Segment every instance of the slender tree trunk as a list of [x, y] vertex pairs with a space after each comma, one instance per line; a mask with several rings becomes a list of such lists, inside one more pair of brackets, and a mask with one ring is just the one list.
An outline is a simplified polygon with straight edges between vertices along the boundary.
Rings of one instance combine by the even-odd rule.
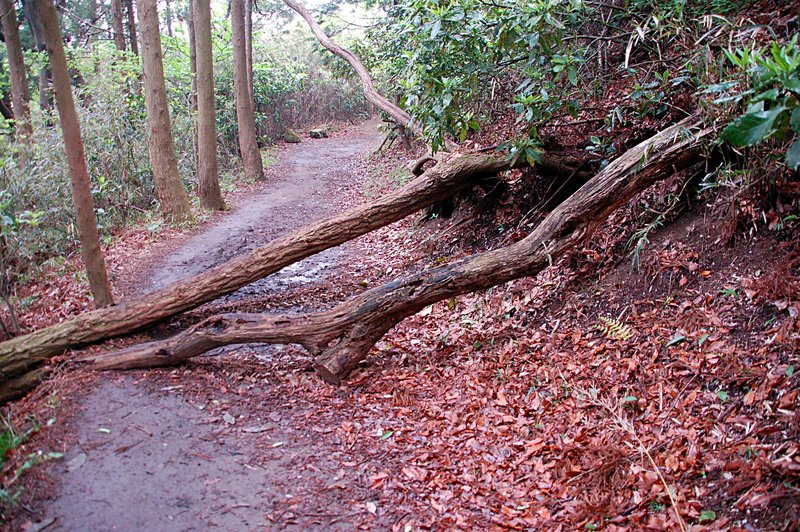
[[30, 144], [32, 140], [32, 129], [30, 109], [30, 97], [20, 39], [19, 28], [15, 6], [13, 0], [0, 0], [0, 14], [2, 18], [2, 28], [5, 39], [9, 64], [9, 72], [11, 83], [13, 110], [17, 140], [25, 144]]
[[[46, 39], [37, 2], [37, 0], [23, 0], [24, 13], [32, 33], [36, 50], [42, 52], [46, 50]], [[39, 88], [39, 101], [40, 109], [44, 110], [48, 110], [52, 108], [52, 102], [50, 96], [50, 80], [51, 76], [49, 68], [45, 66], [40, 69], [38, 82]]]
[[194, 19], [194, 0], [189, 0], [189, 8], [188, 12], [187, 23], [189, 38], [191, 84], [190, 89], [190, 110], [192, 126], [192, 144], [195, 173], [197, 173], [199, 166], [198, 151], [197, 96], [197, 56], [196, 33]]
[[51, 0], [36, 0], [47, 44], [47, 49], [53, 74], [53, 81], [61, 127], [65, 145], [72, 185], [73, 198], [75, 206], [77, 223], [80, 235], [82, 252], [95, 305], [97, 308], [113, 304], [111, 289], [108, 279], [97, 229], [90, 181], [86, 165], [81, 133], [73, 98], [71, 84], [61, 37], [56, 10]]
[[231, 18], [233, 42], [234, 86], [239, 134], [239, 144], [245, 176], [250, 179], [259, 180], [264, 179], [262, 159], [257, 143], [253, 99], [248, 87], [248, 83], [244, 19], [244, 0], [231, 0]]
[[211, 21], [210, 0], [192, 0], [197, 66], [196, 86], [197, 90], [198, 120], [197, 134], [198, 140], [198, 194], [203, 205], [209, 209], [223, 210], [225, 206], [221, 195], [218, 177], [217, 143], [214, 85], [211, 31]]
[[144, 85], [148, 124], [148, 146], [152, 164], [155, 185], [163, 216], [170, 222], [183, 222], [193, 218], [187, 192], [179, 174], [174, 149], [164, 77], [158, 15], [155, 0], [140, 0], [137, 7], [142, 42], [141, 53], [144, 75]]
[[[99, 18], [98, 13], [98, 7], [97, 0], [89, 0], [88, 5], [89, 19], [90, 25], [94, 26]], [[88, 37], [87, 40], [88, 43]]]
[[174, 37], [172, 24], [173, 14], [172, 6], [170, 0], [165, 0], [165, 20], [167, 28], [167, 35], [170, 37]]
[[244, 6], [245, 12], [245, 37], [246, 57], [247, 67], [248, 89], [251, 98], [254, 102], [253, 67], [253, 0], [245, 0]]
[[126, 52], [126, 43], [124, 31], [123, 12], [121, 0], [111, 0], [112, 22], [112, 28], [115, 46], [118, 52]]
[[125, 0], [127, 15], [127, 19], [129, 35], [130, 49], [134, 55], [139, 55], [138, 42], [133, 0]]

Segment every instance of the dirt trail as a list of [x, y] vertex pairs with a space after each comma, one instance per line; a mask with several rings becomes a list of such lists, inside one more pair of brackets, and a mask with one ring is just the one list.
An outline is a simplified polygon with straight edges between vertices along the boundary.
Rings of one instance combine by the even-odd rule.
[[[291, 421], [299, 408], [310, 408], [270, 396], [271, 383], [251, 374], [246, 387], [250, 397], [274, 405], [274, 409], [247, 410], [233, 396], [235, 382], [206, 382], [204, 394], [189, 394], [196, 378], [211, 378], [189, 367], [172, 372], [108, 374], [99, 378], [97, 387], [80, 398], [82, 410], [64, 422], [75, 443], [67, 449], [64, 460], [50, 466], [59, 494], [43, 508], [44, 519], [54, 519], [57, 530], [191, 530], [215, 527], [225, 530], [269, 529], [353, 528], [351, 503], [338, 500], [335, 491], [346, 488], [351, 494], [364, 491], [330, 464], [338, 463], [322, 453], [314, 437], [321, 427]], [[274, 176], [271, 182], [140, 276], [142, 291], [153, 290], [217, 264], [280, 235], [341, 209], [347, 187], [360, 186], [352, 172], [360, 158], [374, 148], [380, 139], [374, 121], [351, 129], [339, 138], [312, 140], [284, 148], [270, 173]], [[344, 263], [345, 251], [338, 247], [288, 268], [227, 298], [234, 300], [321, 278]]]
[[[162, 288], [176, 281], [201, 272], [285, 234], [340, 210], [342, 194], [345, 188], [354, 186], [351, 173], [355, 162], [363, 155], [374, 149], [379, 138], [375, 122], [368, 122], [348, 131], [344, 138], [306, 139], [304, 143], [288, 146], [280, 153], [280, 160], [267, 172], [271, 177], [270, 185], [259, 190], [221, 219], [186, 242], [183, 246], [166, 257], [142, 276], [144, 292]], [[342, 250], [335, 248], [295, 265], [291, 265], [262, 283], [263, 286], [276, 284], [276, 278], [284, 284], [305, 282], [336, 262]]]

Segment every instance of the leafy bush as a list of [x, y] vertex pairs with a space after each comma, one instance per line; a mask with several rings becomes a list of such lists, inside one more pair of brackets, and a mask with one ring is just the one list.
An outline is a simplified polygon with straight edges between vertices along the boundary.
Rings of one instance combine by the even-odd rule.
[[[747, 48], [726, 52], [726, 56], [731, 63], [746, 73], [749, 88], [732, 98], [738, 101], [746, 98], [747, 104], [746, 113], [729, 124], [722, 133], [721, 138], [735, 146], [752, 146], [772, 137], [783, 139], [789, 134], [800, 135], [800, 49], [797, 45], [798, 38], [796, 34], [789, 43], [783, 46], [773, 42], [765, 51]], [[786, 164], [793, 169], [800, 169], [800, 138], [796, 138], [786, 154]], [[735, 82], [725, 88], [734, 86]]]
[[[402, 102], [421, 125], [435, 149], [441, 147], [447, 135], [462, 140], [494, 111], [504, 111], [508, 103], [512, 103], [519, 116], [530, 128], [530, 137], [537, 138], [536, 126], [565, 103], [559, 90], [562, 81], [574, 85], [578, 82], [578, 67], [582, 61], [580, 51], [563, 40], [566, 27], [576, 21], [583, 7], [580, 1], [532, 0], [517, 2], [485, 2], [466, 0], [444, 3], [433, 0], [405, 0], [396, 4], [389, 12], [387, 22], [372, 34], [372, 41], [380, 43], [376, 56], [383, 64], [389, 78], [398, 79], [403, 89]], [[496, 101], [503, 102], [500, 109], [496, 109]]]

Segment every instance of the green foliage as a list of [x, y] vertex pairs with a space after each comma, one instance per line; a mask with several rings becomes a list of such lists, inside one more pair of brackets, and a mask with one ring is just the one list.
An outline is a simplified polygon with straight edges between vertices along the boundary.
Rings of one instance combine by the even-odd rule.
[[13, 426], [9, 418], [5, 417], [2, 420], [3, 426], [0, 430], [0, 469], [4, 466], [7, 460], [8, 454], [12, 450], [17, 448], [25, 442], [31, 433], [35, 431], [35, 426], [26, 431], [20, 432]]
[[686, 15], [697, 17], [709, 14], [724, 15], [736, 12], [755, 2], [755, 0], [632, 0], [629, 5], [629, 9], [634, 12], [643, 12], [651, 10], [668, 15], [675, 19], [681, 19]]
[[[112, 227], [134, 221], [136, 212], [151, 208], [154, 203], [154, 193], [144, 131], [145, 113], [143, 98], [136, 88], [138, 84], [138, 67], [135, 61], [111, 61], [115, 54], [109, 46], [96, 46], [91, 55], [85, 56], [72, 55], [71, 68], [83, 73], [81, 86], [76, 90], [77, 106], [98, 221], [104, 236], [108, 239]], [[70, 183], [62, 139], [55, 112], [41, 112], [33, 105], [34, 144], [30, 147], [17, 144], [11, 136], [0, 137], [0, 232], [5, 244], [0, 251], [4, 272], [3, 295], [18, 276], [28, 273], [51, 257], [70, 253], [79, 243], [75, 224]], [[24, 152], [25, 158], [18, 157]]]
[[[748, 103], [746, 113], [729, 124], [722, 133], [721, 138], [736, 146], [753, 146], [772, 137], [782, 139], [789, 134], [800, 135], [800, 49], [797, 44], [799, 36], [795, 35], [790, 42], [782, 46], [775, 42], [770, 45], [767, 50], [748, 48], [725, 52], [728, 60], [746, 74], [749, 88], [733, 97], [724, 97], [717, 101], [741, 100], [745, 98]], [[786, 155], [786, 164], [793, 169], [800, 168], [800, 138], [796, 138]], [[736, 84], [711, 86], [707, 91], [712, 92], [732, 89]]]
[[443, 146], [446, 136], [462, 140], [492, 113], [496, 99], [511, 100], [520, 120], [527, 123], [529, 138], [537, 139], [536, 126], [564, 104], [559, 89], [563, 84], [577, 85], [578, 69], [582, 61], [580, 50], [569, 46], [563, 39], [566, 27], [575, 22], [582, 8], [581, 1], [545, 0], [528, 0], [516, 2], [483, 2], [476, 0], [459, 0], [448, 2], [433, 0], [405, 0], [396, 4], [388, 13], [387, 22], [371, 34], [373, 41], [379, 43], [375, 58], [383, 64], [385, 78], [398, 81], [403, 90], [402, 104], [420, 124], [435, 150]]

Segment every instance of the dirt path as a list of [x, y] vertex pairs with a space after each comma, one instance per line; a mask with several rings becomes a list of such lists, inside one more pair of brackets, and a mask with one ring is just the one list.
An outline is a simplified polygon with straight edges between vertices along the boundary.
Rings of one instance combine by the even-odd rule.
[[[63, 461], [50, 466], [59, 493], [44, 509], [44, 519], [54, 519], [56, 528], [66, 530], [191, 530], [215, 527], [225, 530], [243, 530], [263, 527], [279, 529], [353, 529], [352, 502], [345, 504], [335, 493], [341, 489], [368, 495], [355, 476], [347, 477], [330, 457], [337, 454], [335, 447], [326, 455], [315, 442], [315, 433], [333, 430], [295, 420], [308, 416], [310, 405], [295, 404], [270, 395], [270, 383], [252, 360], [228, 380], [222, 372], [211, 373], [192, 367], [149, 373], [108, 374], [96, 380], [96, 388], [80, 398], [81, 410], [64, 421], [74, 437]], [[347, 200], [347, 187], [360, 186], [351, 172], [380, 139], [373, 122], [352, 129], [339, 138], [311, 140], [284, 149], [272, 171], [273, 181], [139, 276], [142, 291], [153, 290], [217, 264], [280, 235], [340, 209]], [[231, 301], [321, 279], [327, 274], [346, 265], [346, 251], [336, 248], [290, 267], [227, 298]], [[241, 397], [261, 402], [262, 408], [250, 409]]]

